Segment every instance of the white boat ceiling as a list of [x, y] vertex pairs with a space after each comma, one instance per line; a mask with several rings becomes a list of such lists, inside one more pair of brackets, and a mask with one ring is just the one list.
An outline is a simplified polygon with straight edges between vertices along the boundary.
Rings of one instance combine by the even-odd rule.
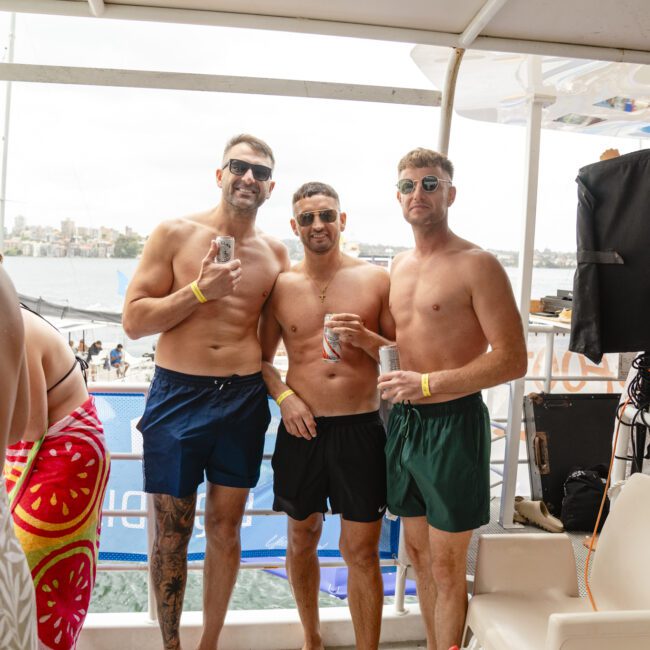
[[650, 64], [650, 13], [648, 0], [482, 0], [403, 0], [399, 2], [392, 0], [329, 0], [321, 3], [296, 0], [149, 0], [116, 0], [0, 0], [0, 10], [109, 19], [143, 20], [210, 25], [356, 37], [454, 47], [467, 47], [470, 41], [473, 49], [563, 56]]

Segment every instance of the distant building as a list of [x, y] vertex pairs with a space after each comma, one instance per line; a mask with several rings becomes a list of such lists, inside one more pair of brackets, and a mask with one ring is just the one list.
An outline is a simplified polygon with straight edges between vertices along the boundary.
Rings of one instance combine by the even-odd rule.
[[70, 219], [66, 219], [61, 222], [61, 234], [63, 239], [70, 240], [76, 238], [76, 225], [74, 221]]
[[19, 215], [14, 218], [14, 225], [12, 233], [13, 237], [19, 237], [26, 228], [26, 219], [23, 215]]

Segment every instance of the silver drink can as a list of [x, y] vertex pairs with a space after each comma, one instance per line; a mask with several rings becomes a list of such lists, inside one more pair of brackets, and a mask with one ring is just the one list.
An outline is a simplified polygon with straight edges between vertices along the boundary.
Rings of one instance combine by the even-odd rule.
[[[322, 352], [322, 356], [324, 361], [332, 363], [338, 363], [341, 359], [341, 345], [338, 334], [334, 333], [330, 328], [324, 327], [323, 331]], [[330, 313], [325, 315], [324, 322], [330, 320], [333, 315]]]
[[396, 344], [392, 344], [388, 345], [382, 346], [379, 349], [380, 372], [383, 374], [394, 371], [400, 370], [400, 361], [398, 348]]
[[213, 261], [216, 263], [224, 263], [228, 262], [234, 258], [235, 237], [230, 236], [218, 236], [215, 240], [219, 246], [217, 254]]

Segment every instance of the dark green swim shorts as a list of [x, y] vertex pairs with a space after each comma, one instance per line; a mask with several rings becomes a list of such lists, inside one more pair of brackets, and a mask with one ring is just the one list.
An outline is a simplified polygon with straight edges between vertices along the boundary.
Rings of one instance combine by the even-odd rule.
[[388, 507], [391, 513], [401, 516], [425, 516], [432, 527], [449, 532], [458, 532], [475, 529], [489, 522], [489, 502], [490, 498], [489, 469], [491, 430], [488, 411], [479, 392], [448, 402], [422, 405], [396, 404], [390, 414], [386, 444]]

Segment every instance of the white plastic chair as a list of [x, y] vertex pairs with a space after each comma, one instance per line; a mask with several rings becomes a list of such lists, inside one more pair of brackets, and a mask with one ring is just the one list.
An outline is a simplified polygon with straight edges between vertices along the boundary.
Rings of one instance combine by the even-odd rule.
[[590, 586], [598, 611], [594, 612], [587, 598], [579, 597], [574, 555], [570, 539], [565, 535], [538, 534], [486, 535], [480, 537], [473, 596], [469, 603], [463, 647], [479, 647], [490, 650], [650, 650], [650, 485], [650, 476], [633, 474], [612, 507], [598, 541], [597, 551], [592, 555]]

